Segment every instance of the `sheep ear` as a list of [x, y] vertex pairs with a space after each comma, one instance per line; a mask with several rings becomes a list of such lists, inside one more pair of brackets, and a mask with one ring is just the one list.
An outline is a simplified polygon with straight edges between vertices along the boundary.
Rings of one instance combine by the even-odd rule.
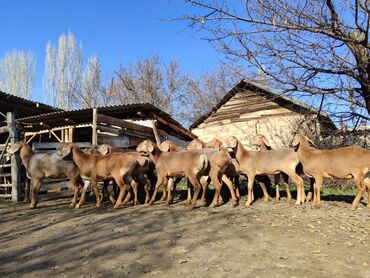
[[107, 153], [109, 152], [107, 146], [102, 145], [98, 147], [98, 151], [103, 155], [109, 154]]
[[161, 144], [161, 148], [160, 149], [165, 152], [169, 152], [170, 150], [170, 146], [168, 142], [163, 142], [165, 143]]
[[148, 146], [148, 150], [151, 154], [154, 150], [154, 146], [153, 143], [150, 143]]
[[310, 139], [306, 137], [309, 144], [310, 144], [315, 148], [317, 148], [316, 144]]
[[265, 145], [269, 148], [271, 148], [271, 146], [267, 140], [264, 136], [261, 136], [261, 138]]

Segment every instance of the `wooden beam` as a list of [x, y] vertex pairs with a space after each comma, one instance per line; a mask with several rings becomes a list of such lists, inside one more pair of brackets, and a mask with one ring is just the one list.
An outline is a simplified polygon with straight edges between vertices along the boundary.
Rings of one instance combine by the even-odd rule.
[[161, 142], [160, 141], [160, 137], [159, 139], [158, 132], [156, 126], [156, 122], [155, 120], [151, 120], [153, 132], [156, 140], [156, 144], [159, 146]]
[[4, 133], [8, 133], [9, 131], [8, 126], [3, 126], [1, 127], [0, 128], [0, 134]]
[[95, 146], [97, 145], [97, 123], [98, 117], [97, 108], [93, 108], [93, 112], [92, 125], [92, 145]]
[[[153, 132], [152, 128], [137, 124], [113, 117], [100, 114], [98, 114], [98, 122], [116, 126], [126, 129], [130, 130], [139, 131], [141, 132], [152, 136]], [[165, 134], [162, 130], [157, 130], [160, 136], [165, 135]]]
[[196, 139], [197, 137], [189, 131], [185, 129], [183, 129], [178, 126], [174, 124], [169, 122], [161, 117], [155, 114], [152, 114], [152, 118], [153, 118], [157, 120], [163, 124], [166, 125], [188, 137], [193, 138], [191, 139]]
[[[21, 188], [20, 179], [20, 172], [21, 170], [19, 154], [18, 153], [16, 154], [11, 156], [11, 168], [12, 190], [12, 201], [17, 203], [20, 199], [20, 186]], [[10, 143], [13, 144], [19, 140], [18, 135], [16, 127], [15, 120], [14, 112], [7, 112], [7, 123], [9, 130]]]

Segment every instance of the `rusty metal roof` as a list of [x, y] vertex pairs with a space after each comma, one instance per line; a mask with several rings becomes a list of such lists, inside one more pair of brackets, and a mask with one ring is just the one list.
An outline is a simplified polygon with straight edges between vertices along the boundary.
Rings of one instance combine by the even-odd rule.
[[[188, 141], [197, 137], [171, 117], [169, 114], [149, 103], [138, 103], [136, 104], [105, 106], [97, 107], [98, 113], [120, 119], [133, 120], [141, 120], [154, 119], [157, 115], [169, 123], [165, 125], [162, 121], [157, 121], [157, 127], [169, 134]], [[22, 118], [17, 119], [17, 122], [23, 125], [27, 131], [36, 131], [41, 129], [45, 129], [45, 127], [59, 127], [78, 124], [91, 123], [92, 121], [93, 108], [84, 108], [86, 109], [81, 109], [66, 111], [59, 111]], [[183, 132], [179, 132], [176, 128], [181, 129]], [[41, 128], [40, 123], [42, 123], [43, 128]]]
[[[205, 121], [206, 119], [210, 117], [222, 106], [238, 93], [249, 89], [263, 97], [264, 97], [277, 104], [292, 111], [303, 114], [318, 113], [319, 111], [312, 107], [299, 101], [282, 95], [273, 91], [267, 87], [263, 85], [249, 80], [243, 79], [228, 92], [208, 113], [202, 116], [192, 123], [189, 128], [191, 129], [195, 128]], [[326, 113], [320, 110], [321, 121], [331, 129], [336, 129], [335, 125]]]

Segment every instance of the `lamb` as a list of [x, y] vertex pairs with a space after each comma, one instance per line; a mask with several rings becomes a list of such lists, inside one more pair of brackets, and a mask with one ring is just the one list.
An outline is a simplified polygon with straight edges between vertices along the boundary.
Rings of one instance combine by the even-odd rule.
[[235, 153], [236, 159], [240, 166], [241, 171], [247, 175], [248, 179], [248, 198], [244, 206], [249, 206], [253, 201], [253, 197], [252, 193], [254, 181], [256, 175], [274, 175], [283, 172], [289, 176], [297, 186], [297, 199], [296, 204], [303, 203], [302, 197], [303, 185], [303, 179], [296, 173], [295, 169], [299, 162], [297, 156], [293, 152], [289, 157], [284, 150], [254, 151], [247, 151], [235, 136], [232, 136], [227, 139], [226, 145], [231, 148], [232, 148]]
[[154, 203], [159, 186], [167, 184], [168, 178], [176, 178], [186, 176], [193, 185], [195, 189], [192, 201], [190, 208], [194, 208], [196, 204], [201, 185], [199, 181], [203, 173], [208, 167], [208, 160], [206, 155], [190, 151], [172, 152], [164, 152], [160, 150], [156, 144], [149, 140], [145, 140], [137, 146], [137, 151], [148, 155], [155, 165], [158, 179], [151, 199], [149, 205]]
[[[309, 143], [314, 144], [309, 138], [301, 134], [297, 134], [294, 138], [293, 145], [296, 149], [299, 161], [302, 163], [304, 172], [307, 176], [314, 178], [315, 182], [314, 189], [313, 206], [320, 207], [320, 192], [324, 177], [329, 177], [327, 178], [346, 179], [353, 178], [358, 188], [358, 192], [352, 204], [351, 209], [356, 209], [367, 187], [370, 191], [370, 179], [366, 176], [370, 169], [370, 151], [366, 149], [354, 146], [338, 148], [331, 150], [320, 150], [310, 148]], [[370, 207], [370, 193], [368, 199], [368, 207]]]
[[[114, 153], [106, 155], [94, 154], [87, 154], [85, 153], [73, 143], [67, 143], [58, 148], [57, 155], [61, 157], [66, 157], [67, 155], [71, 155], [74, 162], [78, 167], [80, 171], [81, 177], [90, 180], [92, 184], [92, 189], [94, 190], [96, 197], [96, 205], [98, 208], [101, 204], [101, 200], [97, 188], [97, 179], [106, 179], [113, 178], [117, 184], [120, 190], [118, 198], [113, 208], [118, 208], [121, 204], [126, 191], [126, 183], [130, 186], [132, 173], [138, 162], [134, 157], [124, 153]], [[86, 190], [84, 190], [80, 200], [76, 207], [77, 208], [81, 207], [85, 200]]]
[[25, 168], [26, 168], [27, 176], [32, 181], [32, 190], [30, 208], [35, 208], [38, 202], [38, 193], [42, 183], [45, 178], [69, 178], [72, 184], [74, 191], [74, 195], [70, 205], [70, 207], [75, 207], [78, 199], [79, 186], [84, 184], [80, 176], [78, 167], [74, 163], [72, 160], [63, 159], [54, 153], [35, 154], [27, 143], [20, 141], [12, 145], [8, 151], [9, 154], [14, 155], [15, 153], [20, 152], [20, 157]]

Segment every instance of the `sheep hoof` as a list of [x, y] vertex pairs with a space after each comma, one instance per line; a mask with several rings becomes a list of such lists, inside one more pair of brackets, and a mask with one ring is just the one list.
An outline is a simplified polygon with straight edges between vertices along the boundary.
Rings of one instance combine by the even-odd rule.
[[75, 209], [79, 209], [81, 206], [81, 204], [77, 204], [75, 207]]
[[120, 205], [116, 205], [118, 204], [114, 205], [114, 208], [117, 209], [121, 206]]
[[247, 207], [248, 207], [252, 204], [250, 202], [246, 202], [244, 206]]
[[36, 206], [36, 204], [31, 203], [29, 206], [30, 209], [34, 209]]
[[209, 206], [211, 208], [215, 207], [216, 205], [216, 204], [212, 202]]
[[75, 208], [76, 205], [73, 203], [71, 203], [69, 207], [71, 208]]
[[205, 206], [206, 205], [206, 201], [205, 200], [201, 200], [200, 205], [201, 206]]
[[236, 199], [231, 201], [233, 202], [232, 203], [233, 207], [236, 207], [238, 204], [238, 200]]

